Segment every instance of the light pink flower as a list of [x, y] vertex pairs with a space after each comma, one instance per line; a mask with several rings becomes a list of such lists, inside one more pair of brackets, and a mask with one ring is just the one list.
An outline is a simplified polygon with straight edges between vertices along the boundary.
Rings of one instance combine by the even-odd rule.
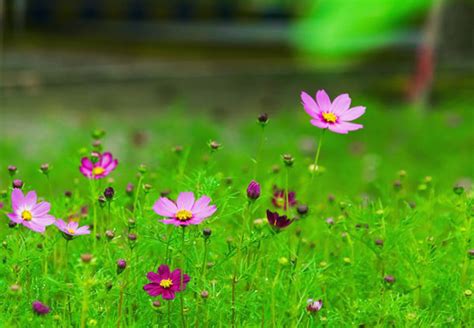
[[13, 213], [7, 214], [11, 221], [24, 226], [34, 231], [42, 233], [45, 231], [45, 227], [54, 223], [55, 219], [52, 215], [48, 214], [50, 210], [50, 204], [47, 202], [41, 202], [37, 204], [37, 196], [35, 191], [29, 191], [25, 197], [19, 188], [14, 188], [11, 194], [11, 200]]
[[212, 215], [217, 210], [215, 205], [208, 206], [211, 200], [208, 196], [203, 196], [196, 201], [193, 192], [181, 192], [178, 197], [176, 203], [164, 197], [162, 197], [154, 203], [153, 209], [157, 214], [169, 218], [161, 221], [166, 224], [172, 224], [178, 226], [183, 226], [199, 224], [206, 218]]
[[89, 226], [85, 226], [79, 227], [79, 223], [74, 221], [71, 221], [67, 223], [60, 219], [57, 219], [55, 223], [56, 227], [65, 234], [73, 237], [76, 236], [90, 234]]
[[79, 168], [81, 173], [85, 176], [90, 179], [99, 179], [103, 178], [107, 176], [115, 169], [118, 164], [118, 160], [113, 158], [112, 154], [110, 152], [106, 152], [98, 155], [97, 162], [93, 163], [88, 156], [81, 159], [81, 165]]
[[301, 92], [301, 98], [305, 111], [312, 117], [311, 124], [322, 129], [328, 129], [336, 133], [342, 134], [346, 134], [350, 131], [354, 131], [363, 128], [363, 125], [349, 122], [361, 117], [365, 112], [366, 107], [360, 106], [350, 108], [351, 100], [348, 94], [342, 94], [336, 97], [332, 103], [325, 90], [319, 90], [316, 95], [316, 99], [314, 99], [305, 92]]

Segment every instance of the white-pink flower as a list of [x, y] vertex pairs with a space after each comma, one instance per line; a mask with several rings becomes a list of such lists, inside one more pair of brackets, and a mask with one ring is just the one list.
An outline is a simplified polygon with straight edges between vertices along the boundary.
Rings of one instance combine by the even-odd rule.
[[305, 110], [311, 117], [311, 124], [322, 129], [328, 129], [336, 133], [346, 134], [350, 131], [354, 131], [363, 128], [363, 125], [349, 122], [358, 118], [364, 114], [366, 108], [362, 106], [357, 106], [350, 109], [351, 100], [348, 94], [342, 94], [336, 97], [332, 103], [325, 90], [319, 90], [316, 94], [316, 99], [314, 99], [305, 92], [301, 92], [301, 99]]
[[167, 198], [163, 197], [156, 201], [153, 207], [153, 209], [157, 214], [168, 218], [161, 221], [166, 224], [172, 224], [178, 226], [183, 226], [199, 224], [205, 219], [212, 215], [216, 210], [216, 205], [209, 205], [211, 199], [207, 196], [203, 196], [196, 201], [193, 192], [183, 192], [179, 194], [176, 203]]
[[57, 219], [55, 223], [56, 227], [65, 234], [72, 237], [80, 235], [83, 235], [90, 234], [89, 226], [85, 226], [79, 227], [79, 223], [74, 221], [71, 221], [67, 223], [60, 219]]
[[54, 223], [56, 218], [49, 214], [50, 208], [50, 204], [47, 202], [43, 202], [37, 203], [37, 196], [35, 191], [29, 191], [25, 197], [21, 190], [17, 188], [14, 188], [11, 194], [11, 200], [13, 212], [7, 214], [11, 221], [24, 226], [34, 231], [42, 233], [45, 231], [45, 227]]

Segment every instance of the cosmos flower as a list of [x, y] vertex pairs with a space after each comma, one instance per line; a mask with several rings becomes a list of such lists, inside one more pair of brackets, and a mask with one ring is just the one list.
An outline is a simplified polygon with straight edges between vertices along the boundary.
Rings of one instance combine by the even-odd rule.
[[319, 90], [316, 95], [316, 99], [314, 99], [305, 92], [301, 92], [301, 99], [305, 110], [311, 117], [311, 124], [322, 129], [328, 129], [336, 133], [342, 134], [346, 134], [350, 131], [354, 131], [363, 128], [363, 125], [349, 122], [358, 118], [364, 114], [366, 108], [362, 106], [357, 106], [350, 109], [351, 100], [348, 94], [342, 94], [335, 98], [332, 103], [325, 90]]
[[286, 215], [281, 216], [276, 212], [272, 212], [269, 210], [266, 211], [268, 221], [271, 226], [277, 229], [281, 229], [286, 227], [290, 225], [293, 221], [293, 220], [288, 219]]
[[185, 290], [186, 284], [190, 281], [190, 277], [186, 274], [182, 274], [181, 269], [175, 269], [172, 273], [167, 265], [162, 264], [158, 269], [158, 273], [152, 272], [148, 272], [147, 277], [151, 283], [145, 285], [143, 288], [150, 296], [155, 297], [161, 295], [163, 299], [170, 300], [175, 299], [175, 293], [180, 292]]
[[37, 196], [35, 191], [30, 191], [25, 197], [21, 190], [17, 188], [14, 188], [11, 194], [11, 200], [13, 213], [6, 214], [12, 222], [19, 224], [21, 224], [34, 231], [42, 233], [45, 231], [45, 227], [54, 223], [55, 219], [52, 215], [48, 214], [50, 210], [50, 204], [47, 202], [41, 202], [37, 204]]
[[307, 304], [306, 310], [312, 313], [314, 313], [320, 311], [323, 305], [322, 299], [315, 301], [312, 299], [308, 299]]
[[261, 189], [260, 184], [254, 180], [252, 180], [248, 186], [247, 189], [247, 197], [251, 200], [255, 200], [259, 198], [260, 197]]
[[217, 210], [215, 205], [208, 206], [211, 200], [208, 196], [203, 196], [196, 201], [193, 192], [181, 192], [178, 197], [176, 203], [165, 197], [162, 197], [154, 203], [153, 209], [157, 214], [169, 218], [161, 221], [166, 224], [172, 224], [178, 226], [183, 226], [199, 224], [205, 219], [213, 214]]
[[[277, 208], [282, 208], [286, 211], [286, 194], [285, 190], [281, 189], [279, 189], [275, 187], [274, 190], [272, 201], [273, 205]], [[288, 202], [290, 207], [292, 207], [296, 205], [297, 204], [295, 192], [288, 191]]]
[[90, 179], [99, 179], [103, 178], [107, 176], [115, 169], [118, 164], [118, 160], [113, 158], [112, 154], [110, 152], [106, 152], [101, 154], [97, 152], [96, 157], [94, 157], [98, 160], [93, 163], [89, 157], [85, 157], [81, 159], [81, 165], [79, 168], [81, 173], [86, 177]]
[[56, 227], [65, 234], [66, 237], [71, 239], [76, 236], [90, 234], [89, 226], [85, 226], [79, 227], [79, 223], [74, 221], [71, 221], [67, 223], [60, 219], [57, 219], [55, 223]]
[[37, 300], [33, 302], [32, 303], [32, 308], [34, 312], [38, 315], [45, 315], [49, 313], [50, 312], [50, 308], [46, 305]]

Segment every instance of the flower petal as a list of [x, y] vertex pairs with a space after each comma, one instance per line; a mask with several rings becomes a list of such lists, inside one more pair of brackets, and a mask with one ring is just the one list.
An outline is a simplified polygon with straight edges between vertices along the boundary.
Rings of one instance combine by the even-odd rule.
[[101, 156], [99, 162], [98, 160], [98, 165], [99, 165], [104, 168], [106, 167], [112, 162], [113, 158], [112, 154], [109, 152], [104, 152]]
[[189, 210], [191, 211], [193, 207], [195, 199], [194, 197], [194, 193], [192, 192], [183, 192], [181, 193], [180, 193], [177, 199], [177, 205], [178, 209], [184, 209]]
[[312, 125], [313, 125], [319, 128], [324, 129], [328, 127], [329, 125], [329, 123], [326, 123], [322, 121], [319, 119], [314, 119], [310, 121]]
[[197, 200], [194, 204], [191, 211], [193, 213], [198, 212], [206, 208], [209, 204], [211, 200], [211, 198], [207, 196], [203, 196]]
[[31, 212], [34, 217], [39, 217], [48, 214], [48, 213], [50, 210], [50, 203], [46, 202], [42, 202], [37, 204], [32, 207]]
[[163, 288], [158, 284], [154, 283], [149, 283], [151, 284], [145, 284], [143, 288], [150, 296], [155, 297], [159, 295], [163, 292]]
[[44, 226], [46, 226], [51, 225], [55, 223], [56, 219], [54, 216], [48, 214], [37, 217], [33, 217], [31, 221], [29, 222], [35, 222]]
[[41, 233], [44, 233], [45, 231], [45, 226], [37, 223], [32, 220], [30, 221], [23, 221], [22, 223], [23, 225], [31, 230]]
[[347, 122], [341, 122], [339, 125], [341, 129], [343, 129], [349, 131], [353, 131], [358, 130], [363, 128], [363, 125], [355, 123]]
[[206, 207], [199, 212], [193, 213], [193, 217], [201, 219], [206, 218], [212, 215], [216, 212], [217, 209], [215, 205], [210, 206]]
[[153, 206], [153, 210], [159, 215], [166, 217], [171, 217], [175, 215], [178, 209], [177, 210], [176, 204], [167, 198], [163, 197], [161, 197]]
[[159, 274], [155, 272], [148, 272], [147, 274], [147, 278], [152, 282], [158, 283], [159, 284], [161, 280], [161, 278]]
[[32, 209], [36, 204], [37, 198], [36, 192], [35, 191], [31, 191], [27, 193], [27, 194], [24, 198], [24, 203], [25, 207]]
[[364, 114], [366, 109], [364, 106], [357, 106], [348, 110], [340, 115], [340, 119], [343, 121], [350, 121], [354, 120], [358, 118]]
[[307, 114], [308, 114], [313, 117], [317, 117], [320, 111], [320, 110], [314, 99], [305, 92], [301, 92], [301, 98], [302, 104]]
[[81, 166], [90, 170], [92, 170], [94, 166], [90, 159], [87, 157], [85, 157], [81, 159]]
[[161, 277], [162, 279], [166, 279], [168, 278], [170, 274], [170, 270], [168, 265], [162, 264], [158, 269], [158, 273]]
[[342, 134], [346, 134], [349, 132], [346, 130], [341, 128], [340, 125], [341, 124], [332, 124], [334, 125], [329, 125], [328, 129], [336, 133]]
[[23, 193], [20, 189], [16, 188], [15, 187], [12, 191], [11, 196], [12, 207], [14, 211], [17, 211], [22, 206], [24, 202], [24, 198]]
[[331, 102], [329, 97], [325, 90], [319, 90], [316, 94], [316, 100], [319, 107], [320, 111], [329, 111], [331, 106]]
[[22, 223], [23, 220], [17, 215], [14, 213], [8, 213], [7, 215], [11, 221], [12, 221], [18, 224], [21, 223]]
[[175, 298], [175, 294], [172, 290], [168, 289], [163, 289], [162, 294], [162, 298], [167, 300], [171, 300]]
[[332, 103], [330, 111], [339, 116], [349, 109], [351, 102], [351, 100], [348, 94], [342, 94], [337, 97], [336, 97]]

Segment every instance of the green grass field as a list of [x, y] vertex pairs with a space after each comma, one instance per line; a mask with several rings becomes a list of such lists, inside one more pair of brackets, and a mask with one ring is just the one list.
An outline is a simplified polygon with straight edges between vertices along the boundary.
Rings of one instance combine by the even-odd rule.
[[[181, 327], [470, 327], [474, 325], [473, 296], [474, 285], [473, 226], [474, 206], [470, 187], [453, 191], [455, 184], [469, 185], [473, 177], [473, 100], [443, 100], [425, 113], [404, 104], [388, 105], [379, 100], [353, 95], [353, 102], [367, 106], [367, 113], [358, 120], [365, 128], [345, 135], [326, 132], [320, 155], [321, 173], [312, 177], [308, 167], [313, 161], [321, 130], [310, 124], [296, 93], [293, 106], [279, 109], [263, 130], [255, 121], [259, 113], [249, 110], [226, 118], [193, 114], [189, 104], [175, 104], [158, 114], [136, 111], [117, 114], [90, 109], [83, 113], [64, 114], [63, 109], [41, 103], [35, 112], [22, 112], [11, 104], [5, 111], [4, 137], [0, 142], [0, 184], [2, 208], [0, 286], [0, 327]], [[22, 226], [9, 227], [11, 183], [14, 178], [24, 181], [23, 191], [35, 190], [40, 198], [51, 203], [51, 214], [58, 218], [79, 220], [81, 226], [96, 223], [92, 233], [67, 241], [55, 226], [48, 226], [43, 236]], [[162, 223], [151, 207], [164, 191], [173, 200], [183, 191], [210, 196], [218, 211], [200, 224], [185, 229]], [[148, 283], [147, 272], [156, 271], [160, 264], [182, 269], [192, 278], [185, 289], [170, 301], [148, 295], [142, 288]], [[117, 167], [106, 179], [89, 180], [79, 173], [80, 159], [93, 151], [91, 133], [95, 129], [104, 129], [103, 150], [110, 151], [120, 161]], [[309, 212], [303, 216], [290, 207], [288, 216], [300, 218], [277, 234], [267, 222], [265, 210], [274, 210], [271, 200], [273, 186], [288, 188], [300, 204], [308, 204]], [[250, 204], [245, 193], [248, 184], [254, 178], [262, 185], [261, 197]], [[36, 299], [51, 307], [51, 312], [42, 316], [34, 314], [31, 304]], [[109, 185], [115, 189], [115, 197], [101, 206], [97, 199]], [[323, 308], [314, 314], [305, 310], [309, 298], [323, 301]], [[295, 164], [289, 169], [282, 163], [281, 154], [293, 154]], [[212, 139], [222, 143], [221, 149], [213, 152], [207, 145]], [[125, 259], [128, 267], [117, 273], [117, 259]], [[47, 176], [39, 171], [41, 163], [49, 163], [51, 168]], [[10, 178], [7, 165], [17, 165], [18, 173]], [[80, 259], [83, 254], [93, 254], [89, 264]], [[204, 227], [212, 230], [211, 237], [203, 238]], [[126, 194], [127, 183], [134, 184], [134, 192]], [[108, 229], [115, 235], [111, 240], [105, 233]], [[394, 282], [386, 282], [386, 276], [394, 276]], [[136, 240], [131, 242], [129, 234], [136, 234]], [[138, 170], [143, 163], [147, 170]]]

